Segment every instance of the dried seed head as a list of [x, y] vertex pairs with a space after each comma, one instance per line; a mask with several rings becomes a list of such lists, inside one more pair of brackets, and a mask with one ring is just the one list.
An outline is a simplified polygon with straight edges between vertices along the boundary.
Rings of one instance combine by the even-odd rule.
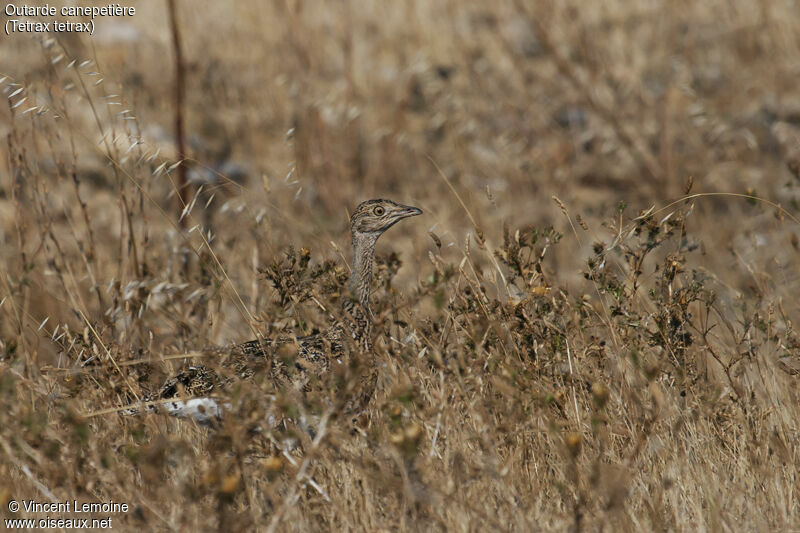
[[566, 436], [565, 441], [568, 450], [573, 457], [577, 457], [581, 450], [582, 440], [582, 435], [578, 432], [568, 432]]
[[552, 289], [551, 287], [542, 286], [538, 286], [536, 287], [532, 287], [530, 292], [534, 296], [546, 296], [550, 293]]
[[554, 202], [558, 205], [560, 209], [565, 216], [568, 214], [566, 206], [564, 204], [557, 196], [554, 195], [550, 198], [552, 198]]
[[281, 458], [275, 455], [272, 455], [262, 460], [262, 464], [264, 468], [268, 475], [274, 475], [278, 474], [282, 471], [284, 467], [284, 463]]
[[434, 232], [430, 231], [428, 233], [433, 240], [437, 248], [441, 249], [442, 245], [441, 239], [434, 233]]
[[607, 388], [601, 383], [595, 382], [591, 388], [593, 399], [597, 407], [602, 409], [606, 404], [608, 400], [609, 396], [609, 392]]
[[399, 447], [403, 444], [404, 440], [404, 435], [402, 430], [397, 430], [390, 435], [390, 442], [395, 446]]
[[423, 433], [421, 427], [414, 422], [405, 428], [404, 433], [404, 437], [407, 442], [411, 442], [416, 445], [419, 441]]
[[236, 474], [230, 474], [225, 477], [220, 484], [220, 493], [226, 495], [232, 495], [238, 491], [240, 483], [240, 477]]

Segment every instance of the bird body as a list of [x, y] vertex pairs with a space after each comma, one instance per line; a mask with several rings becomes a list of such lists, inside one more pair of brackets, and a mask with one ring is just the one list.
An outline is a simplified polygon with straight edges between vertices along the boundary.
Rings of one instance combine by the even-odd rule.
[[[230, 377], [224, 377], [203, 365], [189, 366], [167, 381], [156, 393], [144, 399], [150, 403], [156, 400], [154, 411], [160, 408], [174, 416], [192, 418], [199, 422], [207, 423], [220, 416], [227, 406], [211, 397], [235, 379], [251, 377], [259, 367], [269, 367], [271, 377], [281, 387], [291, 386], [298, 390], [306, 390], [311, 377], [327, 373], [333, 364], [340, 364], [349, 336], [360, 351], [366, 353], [371, 350], [372, 315], [369, 302], [375, 244], [384, 232], [402, 219], [421, 214], [421, 210], [388, 200], [378, 199], [365, 201], [358, 205], [350, 218], [350, 226], [354, 257], [351, 275], [347, 285], [349, 294], [343, 299], [341, 320], [337, 320], [328, 328], [318, 334], [294, 338], [286, 337], [275, 339], [261, 338], [248, 341], [229, 348], [211, 348], [206, 351], [221, 358], [221, 365], [231, 370]], [[364, 374], [362, 389], [348, 404], [346, 411], [355, 412], [364, 406], [374, 389], [376, 377], [374, 369]], [[295, 372], [290, 372], [275, 354], [292, 344], [296, 345]]]

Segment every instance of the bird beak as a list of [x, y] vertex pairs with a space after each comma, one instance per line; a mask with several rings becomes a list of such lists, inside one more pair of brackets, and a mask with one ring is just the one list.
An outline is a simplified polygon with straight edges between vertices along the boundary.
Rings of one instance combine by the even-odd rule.
[[404, 218], [420, 215], [423, 213], [420, 209], [415, 207], [409, 206], [401, 205], [399, 210], [397, 214], [399, 217]]

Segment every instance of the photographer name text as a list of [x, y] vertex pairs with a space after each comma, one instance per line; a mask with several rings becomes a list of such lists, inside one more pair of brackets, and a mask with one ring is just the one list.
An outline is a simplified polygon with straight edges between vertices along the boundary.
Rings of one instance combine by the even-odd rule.
[[[111, 514], [128, 512], [130, 508], [129, 504], [111, 501], [105, 502], [80, 502], [76, 500], [52, 501], [43, 502], [30, 499], [28, 500], [10, 500], [7, 504], [8, 510], [15, 515], [20, 512], [35, 514], [47, 514], [42, 518], [7, 518], [2, 522], [6, 529], [42, 529], [49, 528], [72, 529], [113, 529], [113, 523]], [[105, 514], [106, 516], [102, 518], [93, 517], [89, 518], [73, 517], [65, 518], [57, 515], [72, 514]]]
[[21, 500], [21, 509], [28, 513], [127, 513], [130, 506], [126, 503], [120, 503], [112, 501], [106, 502], [78, 502], [77, 500], [53, 502], [38, 502], [34, 500]]

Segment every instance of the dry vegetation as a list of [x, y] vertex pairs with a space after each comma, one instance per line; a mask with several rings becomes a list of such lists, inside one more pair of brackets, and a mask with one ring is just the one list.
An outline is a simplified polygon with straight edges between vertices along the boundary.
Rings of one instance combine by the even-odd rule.
[[[0, 515], [40, 518], [40, 514], [6, 512], [9, 499], [127, 502], [133, 510], [113, 516], [115, 529], [402, 530], [654, 530], [771, 531], [800, 529], [800, 341], [792, 325], [800, 321], [797, 219], [800, 170], [800, 8], [792, 1], [625, 2], [325, 1], [177, 3], [186, 65], [187, 166], [193, 186], [180, 224], [173, 129], [172, 46], [165, 2], [140, 0], [134, 20], [100, 20], [92, 40], [65, 35], [17, 35], [0, 39], [2, 166], [0, 193]], [[386, 197], [421, 207], [426, 215], [392, 229], [381, 241], [373, 301], [379, 333], [374, 350], [381, 377], [366, 416], [356, 426], [329, 406], [359, 373], [360, 355], [307, 399], [284, 394], [268, 405], [266, 381], [256, 378], [232, 389], [232, 413], [213, 429], [162, 416], [125, 417], [112, 410], [155, 388], [188, 359], [136, 363], [264, 335], [301, 334], [325, 327], [341, 296], [348, 271], [347, 210], [368, 197]], [[286, 429], [263, 430], [267, 411], [314, 412], [323, 419], [314, 438]], [[286, 455], [277, 446], [289, 433], [301, 444]]]

